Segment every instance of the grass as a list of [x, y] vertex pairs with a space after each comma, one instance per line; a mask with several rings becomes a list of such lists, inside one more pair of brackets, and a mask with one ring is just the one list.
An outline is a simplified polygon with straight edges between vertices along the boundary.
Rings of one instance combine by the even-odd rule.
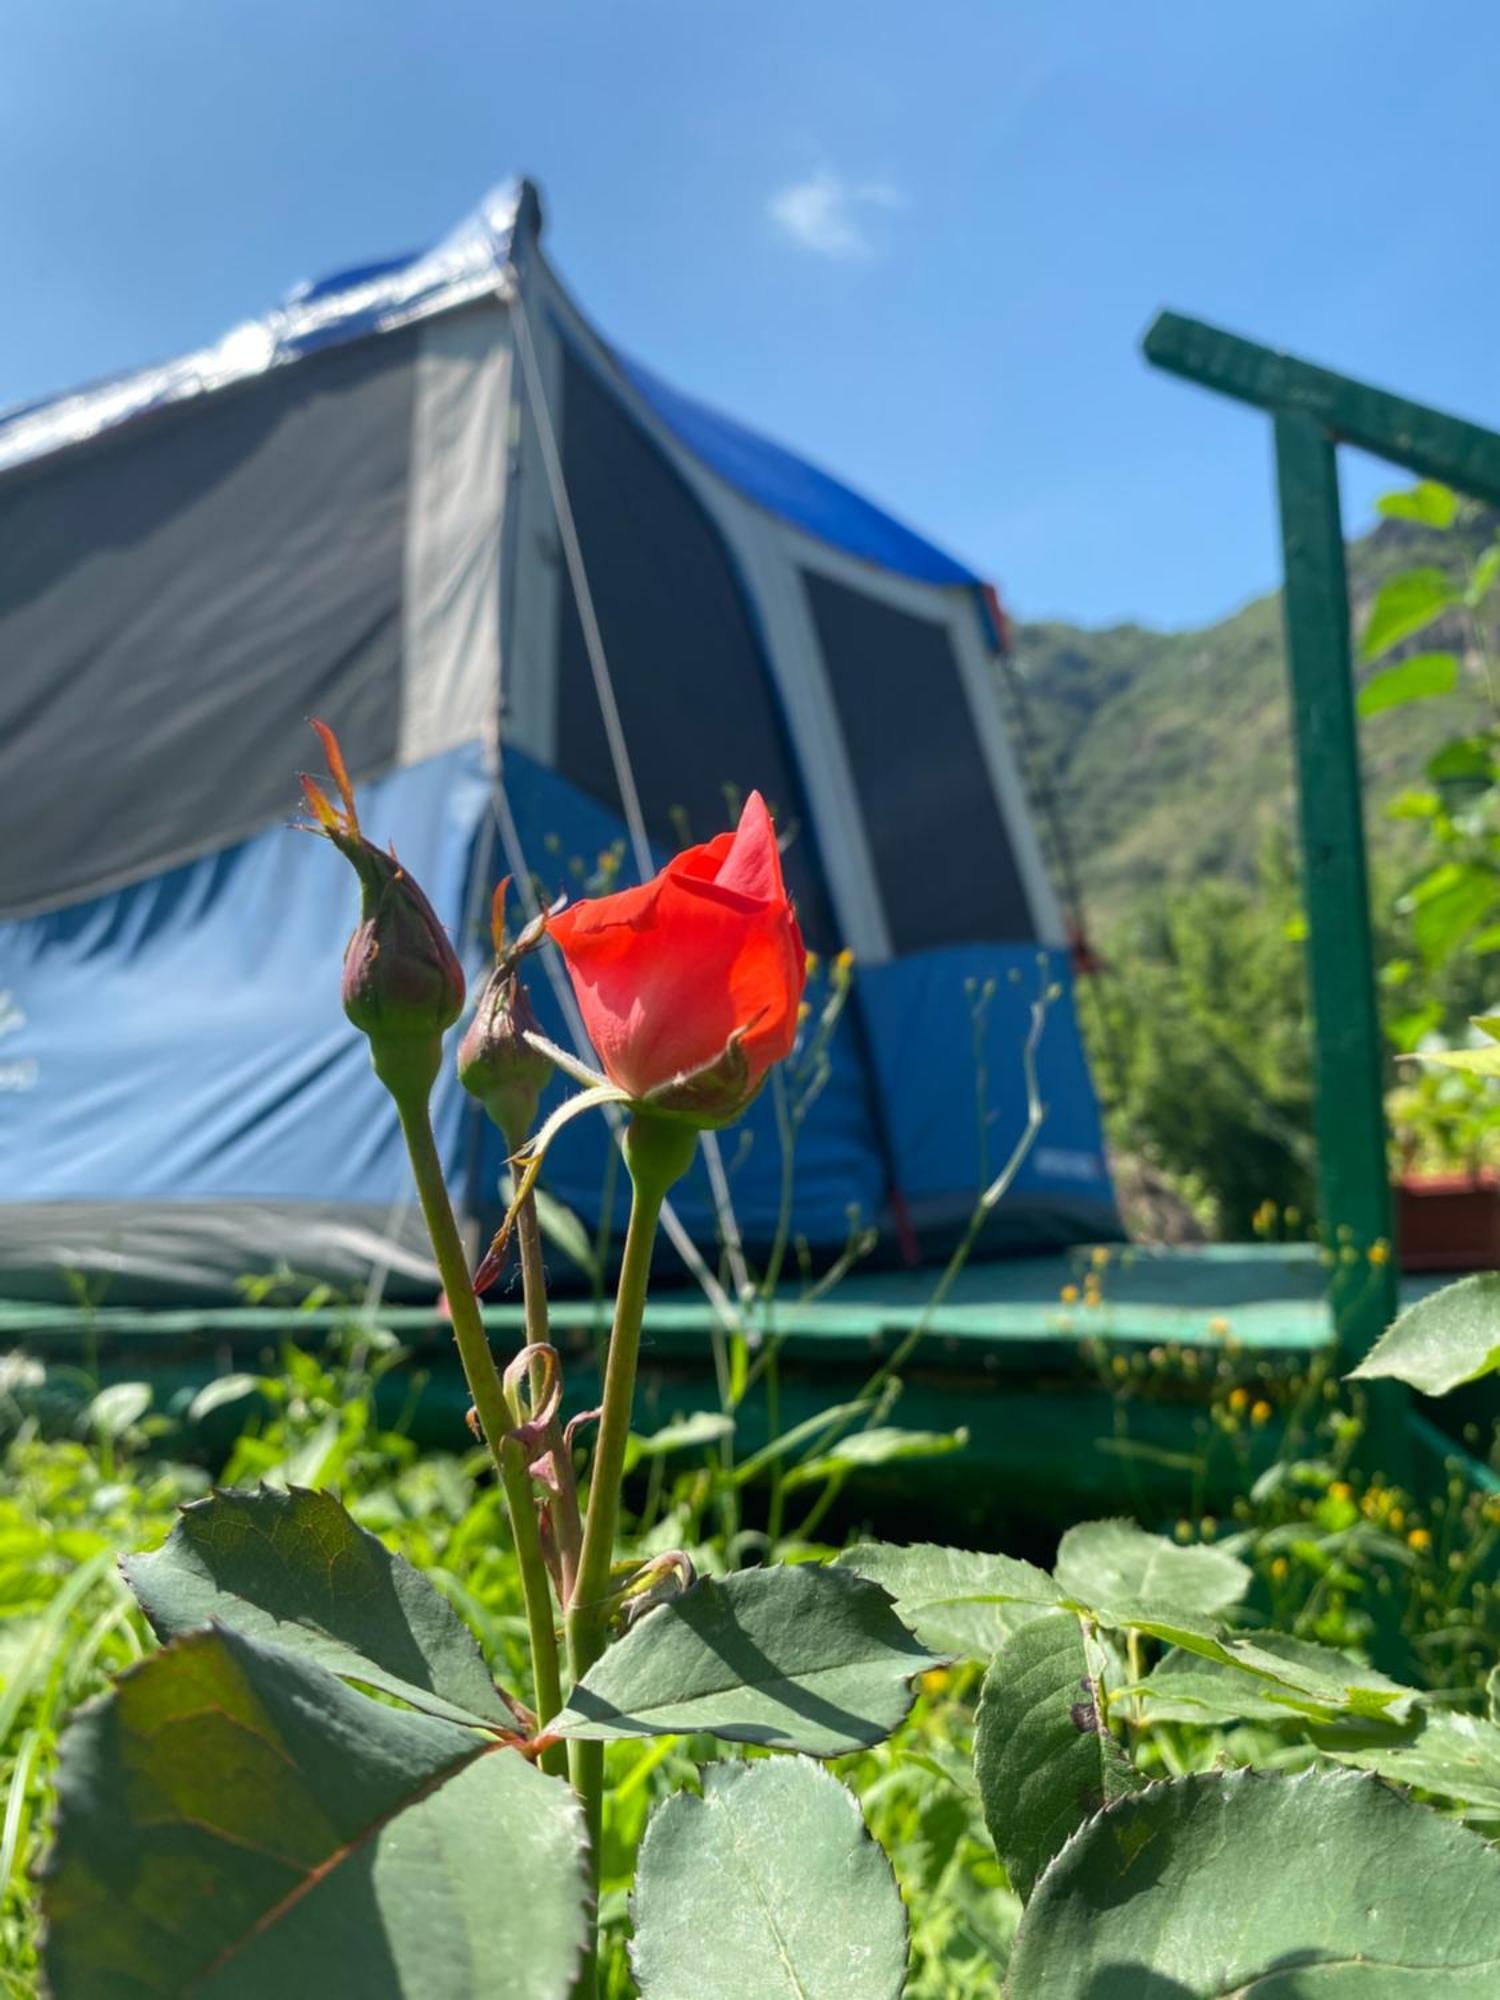
[[[1424, 1502], [1357, 1471], [1358, 1416], [1327, 1379], [1245, 1380], [1228, 1367], [1211, 1394], [1208, 1423], [1244, 1459], [1245, 1490], [1228, 1520], [1182, 1520], [1177, 1537], [1227, 1544], [1256, 1570], [1252, 1619], [1375, 1656], [1381, 1666], [1466, 1708], [1483, 1709], [1485, 1681], [1500, 1663], [1500, 1600], [1493, 1586], [1500, 1503], [1468, 1489], [1458, 1473]], [[155, 1643], [116, 1574], [116, 1555], [161, 1541], [178, 1506], [207, 1490], [207, 1472], [170, 1456], [171, 1430], [139, 1393], [75, 1404], [70, 1422], [35, 1383], [31, 1395], [13, 1396], [0, 1488], [0, 1990], [18, 1996], [37, 1992], [38, 1922], [34, 1872], [46, 1848], [57, 1740], [70, 1712]], [[398, 1357], [394, 1344], [362, 1327], [319, 1357], [289, 1348], [275, 1373], [244, 1389], [247, 1422], [222, 1473], [226, 1483], [281, 1482], [332, 1486], [365, 1526], [426, 1571], [479, 1637], [500, 1678], [524, 1688], [526, 1627], [500, 1501], [479, 1454], [424, 1454], [376, 1421], [373, 1386]], [[962, 1666], [926, 1675], [911, 1719], [893, 1741], [837, 1765], [898, 1872], [913, 1928], [908, 2000], [974, 2000], [994, 1993], [1021, 1910], [984, 1829], [969, 1758], [980, 1671]], [[697, 1767], [724, 1751], [708, 1738], [614, 1744], [603, 1872], [609, 2000], [628, 2000], [628, 1890], [640, 1837], [657, 1799], [696, 1780]], [[727, 1492], [713, 1443], [674, 1459], [650, 1461], [649, 1518], [638, 1546], [687, 1548], [701, 1573], [722, 1572], [764, 1541], [745, 1532], [739, 1486]], [[1138, 1762], [1166, 1773], [1210, 1766], [1224, 1758], [1286, 1768], [1315, 1754], [1271, 1728], [1224, 1730], [1157, 1724], [1131, 1743]], [[1172, 1357], [1164, 1353], [1111, 1378], [1126, 1432], [1135, 1400], [1176, 1390]], [[1269, 1470], [1258, 1446], [1271, 1398], [1296, 1420]], [[802, 1541], [779, 1552], [804, 1557], [828, 1552]]]

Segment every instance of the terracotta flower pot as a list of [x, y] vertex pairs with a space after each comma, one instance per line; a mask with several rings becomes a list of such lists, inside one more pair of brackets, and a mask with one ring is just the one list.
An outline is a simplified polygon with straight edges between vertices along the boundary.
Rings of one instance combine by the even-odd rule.
[[1410, 1272], [1500, 1269], [1500, 1175], [1486, 1169], [1473, 1173], [1401, 1175], [1395, 1182], [1397, 1237], [1402, 1267]]

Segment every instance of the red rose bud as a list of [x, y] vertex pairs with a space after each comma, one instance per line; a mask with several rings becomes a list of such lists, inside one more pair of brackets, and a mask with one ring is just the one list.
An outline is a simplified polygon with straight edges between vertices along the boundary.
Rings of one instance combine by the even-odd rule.
[[518, 972], [519, 962], [539, 945], [548, 928], [545, 912], [526, 927], [512, 946], [506, 943], [503, 906], [509, 878], [496, 889], [491, 914], [496, 961], [459, 1048], [456, 1068], [463, 1087], [479, 1100], [514, 1152], [534, 1126], [539, 1098], [552, 1073], [552, 1062], [529, 1043], [525, 1037], [539, 1028]]
[[336, 737], [326, 725], [315, 722], [343, 806], [337, 810], [312, 778], [302, 777], [302, 788], [318, 827], [356, 868], [361, 892], [360, 920], [345, 950], [341, 995], [348, 1018], [369, 1038], [373, 1068], [394, 1095], [415, 1088], [426, 1098], [440, 1069], [442, 1037], [461, 1012], [466, 988], [462, 968], [444, 929], [419, 885], [390, 853], [375, 848], [360, 831], [351, 786]]
[[759, 793], [750, 794], [736, 831], [684, 851], [646, 885], [574, 904], [549, 921], [549, 932], [563, 953], [589, 1036], [608, 1077], [640, 1105], [699, 1127], [720, 1126], [738, 1116], [758, 1091], [769, 1068], [791, 1052], [806, 975], [806, 952], [784, 887], [772, 820]]

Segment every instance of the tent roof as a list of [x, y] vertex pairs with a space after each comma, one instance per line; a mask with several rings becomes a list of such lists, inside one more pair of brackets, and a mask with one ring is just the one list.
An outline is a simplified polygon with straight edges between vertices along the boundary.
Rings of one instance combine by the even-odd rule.
[[150, 411], [234, 385], [323, 349], [384, 331], [501, 291], [525, 184], [512, 183], [493, 192], [441, 245], [417, 255], [367, 264], [294, 289], [265, 317], [234, 327], [215, 344], [169, 362], [117, 377], [0, 415], [0, 474], [88, 441]]
[[830, 474], [778, 444], [682, 392], [615, 350], [617, 361], [638, 392], [683, 445], [748, 499], [815, 537], [880, 566], [930, 583], [976, 585], [982, 581], [975, 573]]
[[[362, 338], [503, 290], [513, 240], [535, 198], [526, 182], [513, 182], [493, 191], [448, 238], [431, 250], [352, 268], [297, 287], [263, 319], [241, 324], [213, 345], [170, 362], [116, 377], [0, 415], [0, 474], [91, 440], [146, 412], [241, 382], [326, 347]], [[972, 585], [981, 581], [972, 571], [833, 477], [787, 449], [676, 389], [612, 349], [623, 376], [682, 445], [749, 500], [826, 543], [898, 573], [930, 583]]]

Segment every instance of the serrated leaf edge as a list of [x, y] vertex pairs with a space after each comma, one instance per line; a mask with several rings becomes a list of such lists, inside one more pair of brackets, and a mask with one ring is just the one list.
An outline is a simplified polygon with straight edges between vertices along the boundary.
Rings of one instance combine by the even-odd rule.
[[[185, 1517], [209, 1511], [223, 1501], [237, 1507], [263, 1500], [285, 1503], [295, 1499], [330, 1500], [344, 1512], [357, 1535], [368, 1537], [398, 1571], [404, 1571], [419, 1579], [452, 1617], [459, 1632], [472, 1645], [475, 1658], [503, 1705], [507, 1705], [477, 1636], [448, 1600], [408, 1558], [390, 1549], [355, 1517], [331, 1489], [298, 1486], [274, 1487], [262, 1480], [254, 1489], [213, 1486], [208, 1493], [179, 1505], [169, 1534], [154, 1548], [121, 1553], [116, 1559], [117, 1568], [134, 1601], [163, 1649], [189, 1633], [175, 1633], [157, 1618], [140, 1593], [134, 1573], [139, 1564], [164, 1554]], [[497, 1717], [486, 1717], [436, 1690], [426, 1690], [370, 1660], [371, 1668], [412, 1691], [407, 1695], [350, 1671], [327, 1667], [323, 1661], [310, 1661], [346, 1684], [393, 1696], [414, 1711], [457, 1723], [458, 1719], [451, 1711], [462, 1711], [474, 1728], [493, 1734], [504, 1732], [507, 1725]], [[197, 1631], [216, 1625], [249, 1639], [232, 1620], [211, 1615]], [[439, 1709], [429, 1708], [418, 1697], [427, 1692], [444, 1705]], [[351, 1644], [347, 1650], [359, 1659], [368, 1658]], [[276, 1646], [281, 1642], [268, 1639], [251, 1642]]]

